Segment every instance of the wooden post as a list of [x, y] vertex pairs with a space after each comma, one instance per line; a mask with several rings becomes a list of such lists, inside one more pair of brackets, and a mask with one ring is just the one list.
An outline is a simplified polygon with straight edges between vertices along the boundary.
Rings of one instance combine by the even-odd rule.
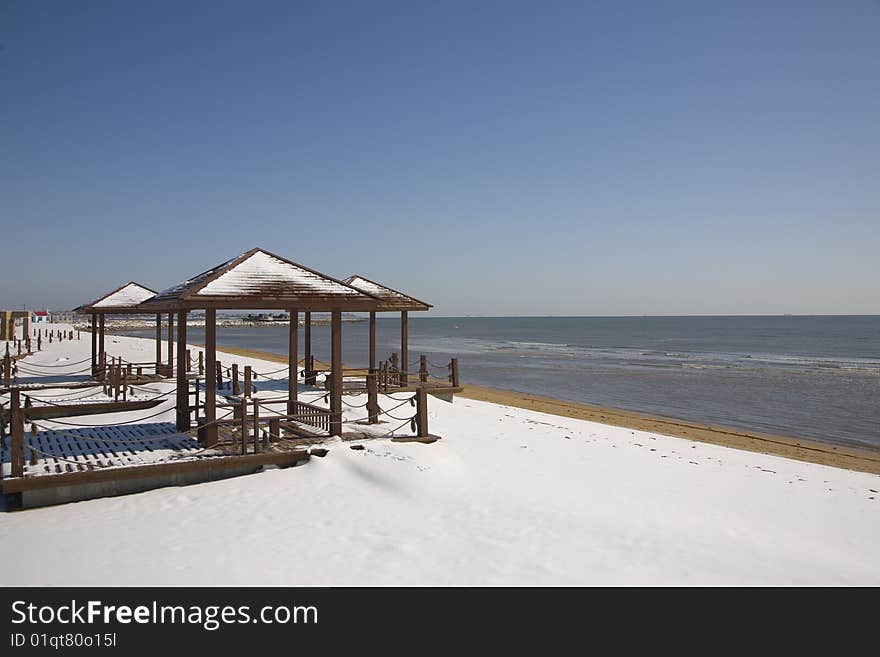
[[217, 389], [221, 389], [224, 387], [223, 380], [223, 376], [222, 361], [217, 360], [215, 364], [216, 368], [217, 384]]
[[99, 323], [98, 346], [100, 373], [101, 381], [105, 377], [106, 373], [105, 335], [105, 316], [103, 312], [99, 316]]
[[121, 379], [122, 397], [123, 401], [127, 401], [128, 381], [128, 372], [123, 371], [121, 375]]
[[198, 421], [199, 406], [200, 396], [200, 380], [197, 378], [194, 383], [194, 397], [195, 401], [194, 404], [194, 408], [196, 415], [196, 421]]
[[[189, 373], [192, 371], [192, 365], [191, 350], [186, 348], [186, 359], [185, 357], [186, 365], [186, 372]], [[178, 321], [179, 326], [181, 321]]]
[[377, 424], [379, 421], [378, 416], [379, 412], [378, 397], [378, 375], [375, 369], [371, 369], [367, 376], [367, 402], [368, 424]]
[[24, 474], [24, 416], [20, 407], [20, 392], [18, 389], [10, 391], [10, 422], [11, 444], [11, 473], [12, 477], [22, 477]]
[[162, 314], [157, 312], [156, 316], [155, 339], [155, 353], [156, 371], [157, 375], [161, 375], [164, 368], [162, 362]]
[[458, 358], [451, 358], [451, 370], [450, 379], [453, 387], [459, 387], [459, 381]]
[[[206, 360], [213, 365], [207, 368], [205, 380], [206, 387], [205, 404], [205, 424], [216, 422], [216, 399], [217, 389], [216, 372], [213, 366], [216, 361], [216, 309], [210, 308], [205, 311], [205, 344]], [[202, 431], [202, 444], [207, 447], [211, 447], [217, 443], [218, 432], [216, 424], [213, 424]]]
[[[37, 347], [38, 351], [41, 351], [42, 347], [42, 337], [40, 332], [38, 330], [37, 339]], [[94, 342], [96, 338], [96, 334], [94, 333], [95, 329], [94, 325], [93, 328], [93, 348], [94, 346]]]
[[416, 423], [419, 437], [426, 437], [429, 435], [428, 430], [428, 415], [427, 392], [425, 387], [419, 386], [416, 391]]
[[391, 356], [391, 379], [390, 384], [396, 386], [400, 386], [400, 360], [397, 352], [393, 352]]
[[246, 455], [247, 451], [247, 400], [243, 397], [240, 403], [239, 415], [241, 434], [241, 453]]
[[[97, 376], [97, 356], [98, 352], [97, 341], [97, 315], [93, 313], [91, 316], [91, 369], [93, 378]], [[39, 333], [37, 338], [38, 350], [41, 349]]]
[[233, 395], [238, 396], [241, 392], [239, 382], [238, 364], [233, 364], [231, 367], [232, 389]]
[[405, 387], [409, 380], [407, 373], [409, 370], [409, 313], [402, 309], [400, 312], [400, 385]]
[[174, 326], [174, 317], [173, 313], [169, 313], [168, 316], [167, 339], [168, 347], [167, 363], [168, 375], [169, 377], [173, 376], [174, 358], [174, 344], [173, 340]]
[[187, 338], [187, 311], [181, 309], [178, 313], [177, 342], [177, 369], [176, 392], [176, 424], [178, 431], [188, 431], [190, 427], [189, 392], [187, 373], [189, 369], [189, 352], [186, 348]]
[[8, 348], [8, 343], [7, 348], [3, 360], [4, 382], [5, 387], [10, 387], [11, 383], [11, 357]]
[[200, 376], [204, 376], [204, 352], [200, 351], [198, 355], [198, 372]]
[[401, 311], [401, 376], [400, 385], [404, 387], [408, 385], [408, 373], [409, 369], [408, 352], [408, 311]]
[[369, 360], [368, 369], [373, 370], [376, 366], [376, 312], [372, 311], [369, 314]]
[[289, 332], [288, 349], [289, 353], [288, 364], [288, 394], [287, 413], [293, 415], [295, 404], [298, 398], [298, 332], [298, 311], [290, 308], [289, 313], [290, 320], [289, 325]]
[[315, 377], [313, 364], [311, 338], [311, 312], [304, 312], [304, 351], [305, 375], [304, 381], [306, 385], [314, 386], [316, 382]]
[[110, 380], [113, 391], [114, 397], [114, 401], [118, 401], [119, 395], [119, 378], [118, 367], [116, 363], [116, 357], [111, 357], [111, 369]]
[[270, 419], [269, 429], [270, 439], [278, 440], [281, 438], [280, 419], [278, 417]]
[[342, 436], [342, 330], [341, 311], [334, 309], [331, 313], [331, 376], [332, 380], [330, 406], [331, 414], [331, 436]]
[[419, 370], [419, 380], [423, 383], [427, 382], [428, 374], [427, 360], [426, 355], [420, 355], [420, 356], [419, 363], [420, 361]]
[[252, 367], [248, 364], [244, 369], [244, 396], [247, 398], [251, 397], [252, 387]]
[[254, 452], [255, 454], [260, 452], [260, 440], [259, 417], [259, 400], [255, 397], [253, 400], [253, 409], [254, 447]]

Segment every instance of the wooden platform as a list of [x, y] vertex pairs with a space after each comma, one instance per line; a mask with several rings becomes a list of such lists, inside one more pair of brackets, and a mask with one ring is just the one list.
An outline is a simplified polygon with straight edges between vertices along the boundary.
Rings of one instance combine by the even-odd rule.
[[43, 431], [34, 436], [28, 433], [25, 438], [26, 463], [23, 477], [10, 477], [11, 457], [8, 443], [0, 453], [2, 457], [0, 488], [13, 508], [28, 508], [145, 491], [157, 488], [186, 485], [249, 474], [259, 471], [264, 466], [290, 467], [309, 459], [308, 450], [295, 446], [242, 455], [203, 449], [192, 436], [177, 431], [172, 423], [83, 428], [70, 431]]
[[[50, 431], [39, 431], [35, 437], [28, 431], [25, 435], [25, 459], [24, 478], [74, 472], [90, 471], [105, 468], [152, 464], [169, 460], [185, 458], [201, 451], [201, 446], [192, 436], [178, 432], [172, 423], [153, 423]], [[2, 461], [0, 469], [4, 481], [10, 476], [11, 464], [10, 439], [4, 449], [0, 450]], [[36, 463], [31, 462], [30, 445], [36, 449]]]

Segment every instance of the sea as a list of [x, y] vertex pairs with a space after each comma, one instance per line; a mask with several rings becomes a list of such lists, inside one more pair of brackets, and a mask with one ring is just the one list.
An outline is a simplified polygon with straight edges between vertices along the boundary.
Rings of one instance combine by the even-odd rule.
[[[644, 413], [844, 445], [880, 448], [880, 316], [498, 317], [433, 318], [409, 314], [409, 360], [414, 363], [422, 353], [429, 359], [432, 375], [445, 375], [445, 365], [453, 355], [459, 359], [460, 381]], [[286, 354], [287, 325], [251, 327], [218, 327], [218, 344]], [[343, 360], [347, 366], [365, 366], [368, 356], [368, 323], [360, 320], [343, 325]], [[380, 359], [399, 349], [399, 316], [377, 318], [377, 354]], [[324, 325], [312, 329], [313, 351], [318, 359], [330, 360], [330, 328]], [[189, 341], [202, 342], [203, 330], [191, 327]], [[153, 329], [131, 333], [152, 338]]]

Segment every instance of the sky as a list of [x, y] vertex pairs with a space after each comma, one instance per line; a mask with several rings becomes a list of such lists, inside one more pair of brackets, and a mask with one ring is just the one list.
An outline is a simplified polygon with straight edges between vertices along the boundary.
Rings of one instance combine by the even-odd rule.
[[880, 314], [880, 4], [879, 0], [518, 2], [135, 2], [0, 0], [0, 307], [74, 307], [132, 280], [160, 290], [257, 245], [341, 279], [355, 272], [434, 303], [436, 315]]

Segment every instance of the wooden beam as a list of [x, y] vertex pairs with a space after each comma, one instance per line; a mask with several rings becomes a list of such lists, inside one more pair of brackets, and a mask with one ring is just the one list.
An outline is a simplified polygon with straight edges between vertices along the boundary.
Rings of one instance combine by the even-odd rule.
[[11, 477], [22, 477], [24, 466], [24, 419], [20, 405], [20, 394], [19, 390], [13, 390], [10, 395], [10, 422], [11, 444]]
[[290, 308], [289, 314], [288, 375], [288, 399], [287, 414], [293, 414], [294, 403], [298, 398], [298, 374], [297, 370], [298, 356], [298, 311]]
[[162, 366], [162, 314], [157, 312], [156, 317], [155, 340], [155, 353], [156, 371], [158, 375], [161, 372]]
[[123, 481], [205, 471], [219, 471], [252, 466], [256, 468], [266, 465], [276, 465], [280, 467], [288, 467], [309, 459], [309, 453], [305, 449], [286, 452], [267, 452], [242, 456], [217, 457], [135, 466], [107, 468], [34, 477], [24, 477], [2, 480], [2, 490], [4, 494], [33, 490], [102, 482]]
[[187, 377], [188, 363], [188, 357], [189, 353], [186, 348], [187, 338], [187, 311], [178, 311], [177, 346], [176, 417], [176, 426], [179, 431], [188, 431], [190, 427], [189, 388], [189, 381]]
[[304, 312], [304, 361], [306, 369], [308, 369], [310, 360], [312, 355], [311, 332], [312, 323], [311, 322], [311, 312]]
[[369, 362], [368, 369], [373, 370], [376, 366], [376, 312], [369, 312]]
[[159, 405], [163, 400], [155, 400], [139, 401], [119, 401], [73, 404], [65, 404], [41, 406], [33, 406], [22, 410], [23, 416], [28, 420], [42, 420], [67, 417], [83, 416], [151, 409]]
[[91, 316], [91, 367], [92, 377], [95, 377], [97, 372], [97, 314], [92, 313]]
[[331, 390], [330, 409], [332, 414], [331, 421], [331, 436], [342, 436], [342, 330], [341, 311], [335, 309], [331, 314]]
[[401, 342], [400, 385], [404, 386], [408, 385], [408, 377], [407, 373], [408, 369], [408, 311], [401, 311]]
[[215, 364], [217, 359], [216, 348], [216, 309], [210, 308], [205, 310], [205, 359], [208, 365], [205, 374], [206, 391], [205, 396], [205, 424], [212, 424], [201, 432], [201, 441], [204, 446], [210, 447], [216, 444], [218, 439], [217, 426], [213, 424], [216, 419], [216, 395], [217, 391], [216, 380], [216, 369]]
[[423, 438], [429, 436], [428, 425], [428, 416], [427, 395], [426, 390], [423, 386], [419, 386], [416, 391], [416, 424], [419, 437]]
[[174, 344], [173, 340], [174, 320], [174, 314], [169, 312], [168, 317], [167, 337], [168, 349], [167, 359], [168, 377], [172, 376], [174, 363]]
[[102, 312], [99, 316], [99, 339], [98, 349], [99, 369], [99, 379], [103, 380], [105, 373], [106, 360], [105, 355], [105, 316]]

